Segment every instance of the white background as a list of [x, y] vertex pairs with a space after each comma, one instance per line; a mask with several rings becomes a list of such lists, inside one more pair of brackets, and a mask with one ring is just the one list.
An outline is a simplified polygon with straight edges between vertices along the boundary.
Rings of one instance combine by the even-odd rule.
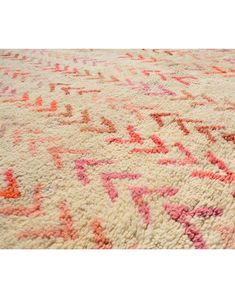
[[104, 298], [137, 297], [155, 298], [159, 297], [180, 298], [218, 298], [234, 298], [234, 251], [221, 251], [159, 250], [116, 250], [112, 251], [58, 250], [12, 250], [0, 252], [0, 296], [6, 298], [17, 297], [28, 298], [61, 297], [72, 298], [85, 297]]
[[207, 47], [212, 48], [217, 47], [234, 48], [234, 29], [235, 25], [234, 18], [235, 9], [234, 0], [147, 0], [142, 1], [122, 0], [115, 1], [111, 0], [87, 0], [83, 1], [75, 0], [42, 0], [38, 1], [28, 0], [1, 0], [0, 9], [0, 23], [1, 27], [0, 42], [0, 47], [51, 47], [68, 48], [72, 47], [125, 48], [163, 48], [190, 48]]
[[[234, 31], [235, 27], [233, 1], [201, 0], [192, 1], [188, 0], [138, 1], [118, 0], [74, 1], [70, 0], [62, 1], [5, 0], [0, 2], [0, 48], [185, 48], [235, 48]], [[0, 297], [7, 298], [16, 297], [23, 298], [66, 297], [70, 298], [77, 297], [111, 298], [122, 297], [179, 297], [183, 298], [218, 297], [234, 298], [235, 290], [234, 282], [235, 260], [234, 251], [211, 250], [207, 251], [168, 250], [154, 251], [147, 250], [127, 251], [112, 251], [50, 250], [0, 250]]]

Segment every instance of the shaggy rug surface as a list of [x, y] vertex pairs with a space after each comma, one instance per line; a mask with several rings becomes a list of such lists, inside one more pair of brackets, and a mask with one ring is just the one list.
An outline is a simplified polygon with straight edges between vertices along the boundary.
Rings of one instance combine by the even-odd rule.
[[221, 248], [235, 248], [235, 50], [86, 50], [0, 50], [0, 248]]

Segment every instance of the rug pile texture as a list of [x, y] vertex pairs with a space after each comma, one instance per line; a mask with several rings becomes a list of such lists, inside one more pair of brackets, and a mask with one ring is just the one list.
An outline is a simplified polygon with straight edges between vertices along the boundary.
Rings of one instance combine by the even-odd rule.
[[235, 249], [235, 50], [167, 50], [161, 49], [115, 50], [9, 50], [0, 50], [0, 248], [217, 248]]

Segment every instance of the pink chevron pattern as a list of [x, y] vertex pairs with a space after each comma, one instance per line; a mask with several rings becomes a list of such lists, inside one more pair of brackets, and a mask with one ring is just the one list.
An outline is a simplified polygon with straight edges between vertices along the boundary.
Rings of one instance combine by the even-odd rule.
[[127, 248], [173, 248], [198, 249], [235, 248], [235, 116], [235, 85], [234, 50], [171, 50], [167, 49], [107, 50], [86, 49], [62, 50], [10, 50], [0, 50], [0, 248], [85, 248], [104, 249]]

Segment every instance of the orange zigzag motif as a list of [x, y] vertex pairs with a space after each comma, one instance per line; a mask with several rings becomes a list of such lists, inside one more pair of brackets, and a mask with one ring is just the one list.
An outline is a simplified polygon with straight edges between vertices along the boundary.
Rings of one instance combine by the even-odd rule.
[[216, 180], [220, 181], [224, 183], [228, 183], [229, 184], [235, 181], [235, 173], [234, 173], [228, 169], [228, 168], [224, 163], [223, 161], [218, 158], [210, 151], [208, 151], [206, 156], [209, 161], [212, 165], [217, 165], [218, 168], [223, 171], [226, 175], [222, 175], [212, 172], [199, 171], [197, 170], [193, 171], [191, 174], [192, 177], [197, 177], [203, 179], [203, 178], [207, 178], [211, 180]]
[[33, 204], [29, 207], [24, 207], [20, 206], [16, 207], [9, 207], [1, 208], [0, 211], [0, 215], [4, 215], [9, 216], [9, 215], [22, 216], [37, 216], [42, 214], [41, 206], [42, 202], [41, 189], [41, 184], [37, 184], [35, 187], [33, 198]]
[[154, 133], [151, 137], [152, 140], [156, 146], [152, 148], [135, 148], [131, 150], [131, 153], [163, 153], [165, 154], [169, 152], [168, 148], [167, 148], [162, 140], [155, 134]]
[[[64, 86], [60, 88], [62, 89], [63, 87], [66, 88], [65, 86], [69, 86], [71, 84], [61, 83], [50, 83], [48, 84], [50, 91], [50, 92], [54, 92], [55, 91], [57, 86], [62, 86]], [[69, 88], [71, 87], [66, 87]]]
[[48, 152], [51, 154], [52, 158], [57, 169], [59, 169], [63, 168], [63, 162], [60, 156], [62, 154], [84, 154], [88, 152], [85, 150], [67, 149], [64, 148], [60, 146], [61, 147], [54, 147], [48, 148]]
[[215, 71], [207, 72], [204, 73], [209, 75], [212, 74], [218, 74], [228, 76], [235, 76], [235, 73], [234, 75], [233, 70], [228, 72], [223, 69], [219, 68], [221, 67], [215, 66], [210, 67]]
[[190, 132], [188, 128], [186, 127], [185, 123], [202, 123], [202, 121], [200, 120], [190, 119], [179, 118], [172, 120], [177, 123], [179, 128], [183, 133], [184, 135], [188, 135]]
[[180, 143], [178, 142], [177, 142], [173, 145], [178, 148], [179, 151], [185, 155], [185, 158], [180, 160], [165, 158], [167, 159], [164, 159], [157, 161], [157, 164], [161, 164], [168, 165], [166, 164], [183, 165], [188, 165], [195, 164], [197, 163], [197, 159], [191, 154], [191, 152]]
[[215, 137], [212, 135], [210, 131], [213, 131], [223, 129], [226, 127], [224, 126], [218, 126], [213, 125], [209, 126], [196, 126], [196, 128], [198, 131], [199, 132], [206, 135], [207, 138], [210, 142], [215, 143], [216, 141]]
[[193, 224], [190, 221], [191, 218], [196, 216], [199, 217], [209, 218], [212, 217], [221, 216], [223, 213], [223, 209], [219, 208], [205, 207], [200, 207], [195, 209], [191, 209], [188, 207], [184, 205], [169, 204], [165, 204], [164, 207], [169, 216], [175, 221], [183, 225], [185, 230], [185, 233], [189, 238], [192, 242], [194, 247], [197, 249], [204, 249], [208, 248], [203, 238], [203, 236], [200, 230]]
[[12, 170], [10, 169], [5, 172], [5, 179], [3, 179], [7, 182], [7, 186], [6, 188], [2, 190], [0, 188], [0, 197], [2, 197], [5, 199], [16, 199], [20, 197], [21, 195], [20, 191], [19, 190], [18, 184], [14, 176], [14, 174]]
[[15, 102], [25, 102], [29, 101], [29, 93], [27, 92], [25, 92], [20, 99], [9, 99], [2, 101], [5, 103], [10, 102], [14, 103]]
[[42, 107], [43, 103], [43, 100], [41, 96], [37, 97], [34, 101], [34, 102], [19, 104], [17, 106], [18, 108], [29, 107]]
[[133, 60], [140, 61], [146, 63], [153, 63], [157, 62], [157, 59], [156, 58], [151, 56], [152, 57], [144, 57], [144, 56], [140, 54], [136, 57], [135, 58], [134, 54], [128, 52], [128, 53], [125, 54], [125, 56], [121, 56], [118, 58], [127, 58]]
[[65, 112], [63, 112], [56, 114], [48, 114], [48, 117], [62, 117], [60, 116], [65, 117], [72, 117], [73, 115], [73, 108], [70, 104], [66, 104], [65, 107]]
[[[81, 116], [82, 114], [81, 120], [77, 120], [63, 121], [59, 122], [60, 125], [64, 125], [79, 124], [87, 124], [91, 121], [89, 113], [87, 109], [86, 109], [82, 111], [81, 112]], [[65, 114], [62, 115], [63, 116], [65, 117]], [[73, 116], [71, 115], [72, 116], [68, 116], [69, 117]], [[67, 111], [69, 114], [68, 110]], [[67, 116], [67, 112], [66, 114]]]
[[112, 121], [102, 116], [101, 119], [101, 124], [105, 126], [107, 128], [102, 128], [91, 126], [86, 127], [82, 127], [81, 126], [80, 131], [84, 132], [88, 132], [105, 133], [115, 133], [117, 131], [115, 126]]
[[42, 112], [55, 112], [57, 109], [57, 102], [56, 100], [52, 100], [49, 107], [39, 108], [33, 110], [33, 111]]
[[24, 102], [23, 104], [17, 105], [18, 108], [29, 107], [35, 107], [37, 108], [33, 108], [32, 111], [39, 112], [53, 112], [57, 111], [58, 107], [58, 104], [56, 100], [52, 100], [49, 107], [42, 107], [43, 105], [43, 98], [40, 96], [36, 98], [34, 103], [29, 103], [28, 101], [30, 100], [29, 93], [30, 92], [26, 92], [22, 95], [21, 99], [9, 99], [2, 101], [5, 103], [13, 103]]
[[162, 117], [175, 116], [176, 114], [176, 116], [180, 115], [178, 113], [164, 112], [162, 113], [153, 113], [149, 115], [153, 118], [152, 119], [156, 121], [159, 127], [163, 127], [164, 125], [164, 121], [163, 123]]
[[112, 242], [105, 236], [103, 226], [102, 228], [101, 221], [98, 219], [94, 219], [91, 224], [92, 229], [94, 236], [94, 241], [97, 247], [97, 248], [102, 249], [111, 249], [112, 247]]
[[[164, 153], [164, 154], [168, 153], [169, 150], [168, 149], [162, 140], [155, 134], [153, 134], [150, 138], [156, 145], [155, 147], [151, 148], [135, 148], [130, 151], [132, 153]], [[140, 135], [142, 134], [137, 133], [132, 125], [128, 125], [127, 130], [129, 135], [129, 139], [114, 138], [110, 138], [106, 140], [107, 142], [112, 143], [125, 144], [129, 144], [136, 143], [143, 144], [145, 139]]]
[[223, 138], [228, 142], [233, 142], [234, 146], [235, 144], [235, 133], [234, 133], [227, 135], [223, 135]]
[[186, 79], [190, 79], [197, 80], [197, 78], [193, 76], [182, 76], [180, 77], [172, 76], [172, 78], [181, 83], [187, 86], [191, 85], [190, 84], [187, 80], [186, 82]]
[[139, 133], [136, 133], [134, 127], [132, 125], [128, 125], [127, 130], [129, 134], [129, 139], [113, 138], [108, 139], [106, 140], [110, 143], [114, 142], [115, 143], [125, 144], [126, 143], [138, 143], [143, 144], [143, 139]]
[[57, 206], [60, 210], [60, 214], [59, 218], [60, 222], [60, 226], [58, 228], [48, 229], [44, 229], [34, 230], [30, 229], [23, 232], [19, 235], [19, 239], [30, 238], [34, 239], [37, 238], [44, 238], [48, 239], [53, 238], [63, 238], [65, 241], [70, 240], [75, 240], [79, 237], [78, 236], [73, 224], [73, 220], [71, 215], [70, 210], [67, 205], [66, 201], [62, 201]]

